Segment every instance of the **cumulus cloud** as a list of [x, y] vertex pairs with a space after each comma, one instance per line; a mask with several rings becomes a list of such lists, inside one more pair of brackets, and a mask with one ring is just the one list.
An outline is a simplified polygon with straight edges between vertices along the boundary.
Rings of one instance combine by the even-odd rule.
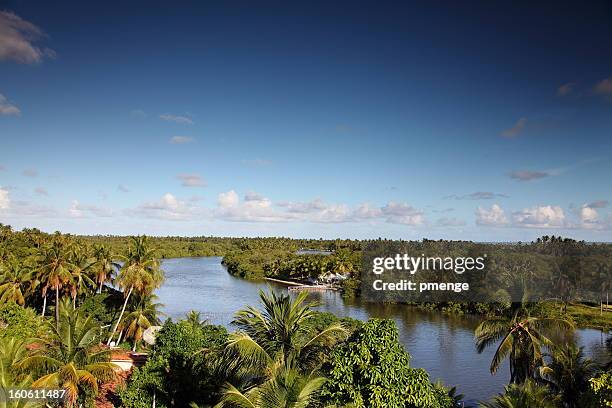
[[159, 118], [165, 121], [169, 121], [182, 124], [194, 124], [194, 121], [189, 117], [184, 115], [162, 114]]
[[519, 181], [530, 181], [548, 177], [551, 175], [549, 172], [542, 171], [520, 170], [509, 173], [509, 178]]
[[572, 82], [568, 83], [565, 83], [558, 87], [557, 92], [557, 96], [566, 96], [572, 93], [574, 90], [576, 84]]
[[15, 105], [9, 102], [7, 98], [4, 95], [0, 94], [0, 115], [9, 116], [19, 116], [21, 113], [20, 109]]
[[407, 204], [407, 203], [391, 201], [381, 208], [382, 213], [386, 218], [387, 222], [416, 226], [424, 224], [424, 216], [423, 212]]
[[194, 206], [184, 201], [179, 199], [171, 193], [166, 193], [158, 201], [147, 202], [140, 205], [134, 209], [127, 210], [126, 214], [130, 216], [142, 216], [146, 218], [151, 218], [171, 220], [178, 220], [176, 221], [194, 219], [195, 217], [203, 215], [204, 211], [200, 208]]
[[26, 176], [27, 177], [36, 177], [38, 176], [38, 172], [36, 169], [30, 168], [28, 169], [23, 170], [22, 175]]
[[566, 217], [562, 207], [548, 205], [546, 206], [538, 206], [524, 209], [520, 211], [517, 211], [512, 214], [513, 222], [516, 226], [532, 228], [555, 228], [566, 227]]
[[368, 203], [363, 203], [358, 206], [355, 210], [353, 215], [358, 219], [372, 219], [376, 218], [381, 217], [383, 213], [381, 209], [377, 207], [373, 206]]
[[607, 200], [597, 200], [595, 201], [594, 201], [585, 205], [586, 206], [592, 208], [607, 208], [609, 205], [609, 201]]
[[602, 95], [612, 95], [612, 77], [603, 80], [597, 83], [594, 88], [594, 92], [597, 94]]
[[170, 139], [170, 143], [173, 144], [186, 144], [194, 142], [196, 140], [192, 137], [182, 136], [174, 136]]
[[11, 60], [25, 64], [31, 64], [40, 62], [46, 57], [54, 57], [56, 53], [52, 50], [34, 44], [46, 36], [43, 31], [35, 25], [23, 19], [11, 12], [5, 11], [0, 11], [0, 60]]
[[527, 118], [522, 117], [524, 118], [521, 118], [516, 122], [514, 126], [501, 132], [501, 136], [505, 137], [506, 138], [512, 138], [516, 137], [520, 135], [524, 129], [527, 123]]
[[235, 190], [231, 190], [219, 194], [217, 200], [218, 206], [213, 214], [218, 218], [229, 221], [256, 222], [279, 222], [297, 218], [286, 212], [276, 211], [273, 207], [271, 201], [267, 198], [255, 192], [248, 192], [242, 202]]
[[82, 204], [77, 200], [73, 200], [70, 207], [68, 211], [69, 215], [74, 218], [81, 218], [93, 215], [99, 217], [112, 217], [114, 213], [110, 210], [93, 205]]
[[48, 191], [43, 187], [39, 187], [41, 186], [37, 187], [36, 186], [35, 190], [34, 190], [36, 194], [43, 196], [48, 196]]
[[0, 210], [6, 210], [10, 207], [10, 203], [9, 192], [8, 190], [2, 187], [0, 187]]
[[470, 194], [462, 195], [451, 195], [444, 197], [445, 199], [468, 200], [485, 200], [499, 198], [506, 198], [509, 196], [503, 193], [487, 192], [475, 192]]
[[288, 212], [305, 214], [320, 211], [326, 209], [326, 204], [320, 199], [319, 198], [306, 202], [300, 202], [282, 201], [277, 203], [278, 206], [286, 208]]
[[131, 191], [128, 187], [123, 184], [119, 184], [117, 188], [119, 192], [127, 193]]
[[483, 226], [503, 226], [508, 224], [508, 220], [503, 209], [497, 204], [493, 204], [491, 208], [487, 209], [479, 206], [476, 210], [475, 214], [476, 216], [476, 224]]
[[185, 187], [204, 187], [208, 184], [206, 182], [200, 175], [196, 174], [188, 174], [184, 173], [186, 174], [181, 174], [177, 175], [177, 179], [181, 180], [181, 185]]

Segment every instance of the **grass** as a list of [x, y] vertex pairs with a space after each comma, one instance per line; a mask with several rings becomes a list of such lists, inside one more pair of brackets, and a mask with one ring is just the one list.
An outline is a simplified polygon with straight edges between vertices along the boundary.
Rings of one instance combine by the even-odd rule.
[[546, 314], [558, 317], [566, 317], [569, 315], [579, 328], [589, 328], [605, 330], [603, 331], [612, 330], [612, 304], [607, 310], [605, 306], [602, 314], [599, 306], [593, 306], [582, 304], [569, 304], [567, 307], [567, 312], [563, 313], [561, 310], [562, 305], [559, 303], [549, 303], [546, 308]]

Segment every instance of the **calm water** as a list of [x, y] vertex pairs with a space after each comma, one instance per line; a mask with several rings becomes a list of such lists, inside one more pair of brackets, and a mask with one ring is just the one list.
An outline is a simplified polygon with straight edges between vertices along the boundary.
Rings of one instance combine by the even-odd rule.
[[[509, 371], [506, 363], [494, 377], [489, 374], [489, 366], [494, 349], [490, 349], [481, 354], [476, 353], [474, 345], [473, 331], [478, 323], [478, 318], [447, 315], [436, 312], [426, 312], [400, 305], [382, 305], [356, 301], [344, 301], [337, 292], [311, 293], [313, 299], [321, 303], [319, 310], [328, 311], [340, 316], [347, 316], [362, 320], [374, 317], [392, 318], [398, 326], [401, 341], [412, 356], [411, 366], [425, 368], [433, 380], [440, 379], [445, 385], [458, 385], [458, 390], [466, 396], [466, 401], [486, 400], [503, 389], [509, 378]], [[163, 261], [163, 268], [166, 274], [166, 283], [157, 292], [166, 315], [174, 319], [181, 319], [191, 310], [199, 311], [211, 323], [229, 326], [235, 312], [248, 305], [258, 305], [258, 289], [286, 290], [284, 286], [246, 281], [229, 275], [222, 265], [219, 257], [167, 259]], [[574, 336], [579, 344], [584, 346], [588, 354], [597, 359], [603, 358], [605, 335], [596, 330], [577, 330]]]

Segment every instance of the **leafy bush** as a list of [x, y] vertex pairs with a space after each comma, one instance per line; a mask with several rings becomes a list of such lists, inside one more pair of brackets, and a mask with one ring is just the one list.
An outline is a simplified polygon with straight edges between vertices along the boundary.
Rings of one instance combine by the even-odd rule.
[[42, 337], [46, 332], [46, 328], [41, 317], [31, 308], [25, 308], [13, 303], [9, 303], [4, 305], [0, 306], [0, 337], [33, 338]]
[[212, 401], [224, 380], [222, 376], [216, 375], [215, 361], [219, 361], [219, 352], [227, 340], [227, 330], [221, 326], [205, 325], [197, 326], [185, 321], [174, 323], [168, 320], [158, 334], [152, 353], [145, 366], [134, 371], [130, 384], [119, 393], [124, 407], [141, 408], [150, 407], [155, 393], [157, 406], [161, 408], [171, 406], [188, 406], [191, 401], [208, 403]]
[[371, 319], [355, 332], [348, 341], [336, 349], [331, 355], [329, 364], [324, 367], [328, 379], [321, 394], [323, 402], [341, 406], [351, 404], [358, 408], [432, 408], [453, 407], [453, 402], [443, 390], [430, 382], [428, 375], [423, 369], [409, 368], [410, 356], [399, 343], [398, 332], [394, 322], [390, 320]]

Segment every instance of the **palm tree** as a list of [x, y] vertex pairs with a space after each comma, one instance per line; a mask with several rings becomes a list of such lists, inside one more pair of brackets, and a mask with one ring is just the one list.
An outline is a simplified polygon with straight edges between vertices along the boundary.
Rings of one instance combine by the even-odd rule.
[[[26, 339], [20, 339], [12, 337], [0, 337], [0, 393], [5, 396], [9, 388], [29, 388], [31, 384], [31, 376], [23, 374], [15, 367], [27, 356], [26, 343]], [[7, 408], [27, 408], [36, 406], [35, 403], [24, 400], [20, 400], [12, 402], [3, 402], [1, 406]]]
[[36, 378], [31, 387], [60, 388], [67, 390], [67, 406], [74, 406], [80, 393], [86, 388], [97, 394], [99, 383], [115, 380], [117, 376], [116, 371], [120, 368], [110, 361], [110, 350], [100, 347], [96, 339], [100, 329], [91, 318], [85, 316], [78, 310], [72, 309], [69, 299], [64, 299], [59, 305], [58, 309], [60, 318], [58, 325], [49, 325], [51, 333], [49, 339], [38, 339], [41, 347], [32, 355], [23, 359], [17, 366], [22, 369], [34, 373]]
[[243, 378], [242, 391], [230, 383], [224, 386], [220, 407], [306, 407], [325, 380], [317, 375], [317, 371], [333, 345], [347, 336], [347, 330], [340, 324], [334, 323], [320, 331], [313, 333], [309, 328], [309, 324], [314, 315], [310, 304], [305, 303], [307, 293], [302, 292], [294, 299], [287, 295], [273, 293], [269, 294], [260, 291], [259, 295], [263, 310], [250, 307], [237, 313], [233, 322], [240, 329], [230, 335], [226, 350], [227, 363], [225, 367], [226, 371], [236, 378]]
[[25, 304], [26, 287], [30, 285], [32, 277], [32, 272], [27, 266], [14, 260], [12, 260], [0, 265], [0, 279], [3, 283], [0, 286], [0, 303], [14, 302], [22, 306]]
[[138, 343], [142, 338], [144, 331], [152, 326], [161, 324], [158, 316], [162, 313], [157, 310], [162, 305], [154, 302], [158, 297], [154, 295], [145, 295], [137, 300], [135, 306], [125, 317], [120, 327], [122, 331], [125, 331], [125, 338], [133, 338], [133, 346], [132, 350], [135, 351]]
[[551, 395], [549, 389], [544, 386], [538, 386], [533, 380], [529, 380], [522, 384], [511, 384], [505, 387], [505, 393], [495, 397], [492, 402], [486, 403], [482, 403], [480, 407], [487, 408], [559, 408], [558, 400]]
[[107, 343], [110, 344], [113, 337], [122, 318], [131, 295], [135, 291], [141, 296], [147, 295], [160, 286], [164, 278], [163, 272], [160, 268], [160, 264], [155, 255], [155, 251], [149, 247], [147, 236], [140, 236], [138, 237], [132, 237], [132, 244], [123, 258], [124, 262], [117, 279], [118, 286], [123, 290], [124, 296], [124, 303], [120, 314], [115, 324]]
[[250, 388], [246, 391], [242, 392], [230, 384], [226, 384], [222, 389], [222, 396], [217, 408], [304, 408], [310, 406], [316, 400], [316, 396], [324, 383], [326, 378], [314, 374], [308, 375], [301, 375], [297, 369], [280, 366], [272, 375], [270, 379], [262, 384]]
[[71, 272], [72, 276], [72, 279], [69, 286], [71, 297], [73, 301], [73, 308], [76, 308], [76, 300], [78, 295], [87, 292], [89, 287], [95, 287], [95, 282], [87, 275], [95, 261], [87, 257], [85, 252], [82, 248], [75, 247], [71, 254], [71, 261], [74, 267]]
[[589, 380], [597, 371], [597, 366], [592, 360], [585, 358], [582, 347], [579, 348], [574, 345], [567, 344], [561, 347], [557, 347], [553, 348], [553, 353], [549, 355], [551, 362], [546, 366], [540, 368], [540, 374], [542, 378], [561, 398], [566, 407], [572, 408], [581, 406], [581, 398], [585, 391], [589, 390]]
[[114, 262], [111, 250], [102, 245], [94, 247], [94, 255], [95, 263], [92, 268], [95, 280], [98, 286], [98, 293], [101, 293], [103, 285], [111, 280], [114, 272], [120, 269], [120, 264]]
[[41, 291], [44, 299], [43, 310], [43, 317], [46, 306], [46, 293], [48, 288], [55, 290], [55, 304], [56, 324], [59, 324], [59, 302], [60, 298], [59, 294], [61, 289], [72, 281], [72, 272], [75, 267], [70, 261], [69, 247], [61, 236], [56, 236], [50, 246], [42, 247], [39, 251], [38, 259], [39, 265], [38, 274], [38, 278], [41, 283]]
[[203, 326], [206, 325], [206, 320], [202, 319], [201, 317], [201, 313], [197, 311], [193, 310], [187, 314], [185, 321], [190, 324], [193, 328], [198, 328]]
[[237, 352], [238, 360], [242, 361], [243, 366], [253, 368], [255, 372], [261, 373], [272, 363], [276, 361], [290, 362], [302, 369], [310, 369], [317, 366], [324, 359], [324, 351], [328, 350], [341, 339], [346, 339], [347, 331], [340, 323], [333, 323], [318, 333], [313, 333], [308, 330], [307, 324], [315, 316], [310, 304], [304, 304], [308, 294], [302, 291], [293, 301], [289, 295], [277, 294], [273, 292], [269, 295], [260, 290], [259, 296], [264, 310], [259, 310], [249, 306], [247, 309], [237, 312], [233, 322], [240, 330], [231, 334], [227, 349]]
[[552, 341], [545, 336], [544, 331], [556, 329], [572, 329], [573, 325], [569, 321], [556, 318], [540, 318], [530, 316], [528, 309], [521, 305], [510, 318], [504, 316], [491, 318], [483, 321], [475, 330], [476, 345], [478, 353], [482, 353], [487, 348], [499, 342], [493, 357], [490, 367], [491, 374], [495, 373], [504, 359], [509, 359], [511, 377], [509, 382], [519, 384], [525, 382], [528, 378], [532, 378], [537, 367], [543, 365], [542, 346], [552, 346]]

